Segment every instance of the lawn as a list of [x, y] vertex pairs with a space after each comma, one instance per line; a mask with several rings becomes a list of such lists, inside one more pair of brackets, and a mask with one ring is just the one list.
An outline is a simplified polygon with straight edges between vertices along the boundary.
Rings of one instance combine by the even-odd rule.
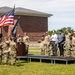
[[39, 47], [29, 47], [29, 51], [28, 54], [40, 54], [40, 52], [41, 52]]
[[[39, 47], [29, 47], [29, 51], [28, 54], [41, 54], [41, 51]], [[50, 51], [50, 55], [52, 55], [52, 51]], [[58, 56], [59, 55], [59, 51], [57, 51]]]
[[40, 47], [29, 47], [29, 50], [40, 50]]
[[16, 66], [5, 65], [1, 65], [0, 68], [0, 75], [75, 75], [75, 64], [67, 64], [69, 65], [61, 64], [56, 64], [46, 63], [42, 62], [44, 63], [36, 62], [27, 62], [24, 60], [17, 60], [16, 65]]
[[[0, 65], [0, 75], [75, 75], [75, 64], [66, 64], [68, 65], [61, 63], [63, 64], [57, 64], [59, 63], [54, 64], [43, 62], [42, 63], [38, 62], [28, 62], [25, 60], [17, 60], [16, 65], [17, 66], [5, 65]], [[40, 54], [40, 48], [38, 47], [30, 47], [29, 50], [29, 55], [30, 53], [35, 54]], [[10, 61], [9, 62], [10, 64]]]

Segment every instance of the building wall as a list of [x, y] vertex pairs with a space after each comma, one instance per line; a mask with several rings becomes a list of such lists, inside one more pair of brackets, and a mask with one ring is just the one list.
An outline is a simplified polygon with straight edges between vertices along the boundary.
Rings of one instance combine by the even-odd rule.
[[4, 27], [1, 29], [2, 33], [2, 38], [3, 40], [5, 36], [6, 38], [8, 34], [8, 27]]
[[[19, 23], [18, 27], [17, 28], [17, 34], [19, 34], [23, 37], [24, 32], [27, 32], [29, 37], [30, 37], [31, 42], [32, 41], [36, 41], [39, 40], [43, 33], [47, 31], [48, 31], [48, 18], [46, 17], [42, 17], [28, 16], [20, 16]], [[6, 35], [7, 31], [8, 28], [3, 28], [2, 30], [3, 36], [6, 36], [7, 34]], [[15, 21], [19, 16], [19, 15], [17, 16], [15, 16]]]

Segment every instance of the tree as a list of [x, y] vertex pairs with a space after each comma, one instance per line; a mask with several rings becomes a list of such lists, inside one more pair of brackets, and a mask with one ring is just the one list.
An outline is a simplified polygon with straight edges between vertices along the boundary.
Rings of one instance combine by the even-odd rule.
[[[64, 33], [67, 28], [71, 34], [74, 32], [74, 31], [75, 30], [70, 27], [66, 27], [56, 30], [57, 35], [58, 34], [60, 29], [61, 30], [62, 30]], [[49, 31], [49, 35], [52, 35], [52, 31]]]

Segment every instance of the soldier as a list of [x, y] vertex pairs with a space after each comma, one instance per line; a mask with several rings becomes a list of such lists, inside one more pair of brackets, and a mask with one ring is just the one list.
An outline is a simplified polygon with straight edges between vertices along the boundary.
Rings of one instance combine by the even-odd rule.
[[19, 33], [17, 36], [17, 43], [23, 42], [22, 41], [22, 39]]
[[28, 33], [24, 33], [23, 41], [26, 46], [26, 53], [28, 53], [29, 45], [30, 42], [29, 37], [27, 34]]
[[48, 32], [45, 33], [44, 43], [45, 51], [45, 55], [50, 55], [50, 34], [49, 36]]
[[4, 64], [8, 64], [9, 52], [9, 42], [7, 38], [8, 37], [5, 37], [3, 42], [2, 43], [3, 52], [4, 60]]
[[68, 29], [66, 29], [65, 34], [65, 56], [70, 56], [71, 52], [70, 53], [71, 46], [70, 48], [71, 42], [70, 38], [71, 34]]
[[71, 53], [74, 58], [75, 56], [75, 33], [74, 31], [72, 38], [71, 44], [72, 48]]
[[14, 37], [12, 37], [10, 43], [10, 55], [11, 61], [11, 65], [15, 65], [16, 61], [17, 53], [17, 46], [15, 42], [13, 41], [15, 40]]
[[41, 55], [45, 55], [45, 49], [44, 45], [45, 41], [44, 43], [44, 38], [42, 36], [40, 45]]

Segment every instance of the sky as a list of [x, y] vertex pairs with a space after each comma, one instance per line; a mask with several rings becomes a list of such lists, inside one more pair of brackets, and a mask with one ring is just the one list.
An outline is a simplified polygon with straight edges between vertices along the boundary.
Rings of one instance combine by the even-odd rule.
[[48, 20], [48, 30], [51, 30], [56, 29], [54, 30], [60, 29], [64, 27], [73, 27], [71, 28], [75, 30], [75, 0], [0, 0], [0, 7], [6, 6], [13, 7], [15, 3], [15, 7], [21, 7], [34, 10], [43, 12], [51, 14], [53, 14], [53, 16], [49, 17]]

